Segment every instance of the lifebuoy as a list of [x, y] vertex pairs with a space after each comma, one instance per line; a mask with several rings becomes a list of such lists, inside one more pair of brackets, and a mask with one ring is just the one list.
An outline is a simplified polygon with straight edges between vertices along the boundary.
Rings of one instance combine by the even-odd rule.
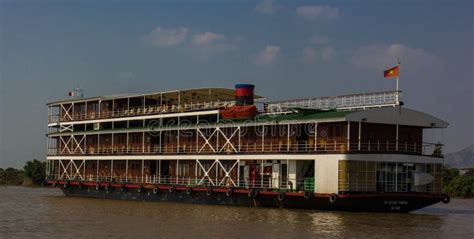
[[337, 199], [337, 194], [331, 194], [329, 198], [329, 200], [331, 203], [335, 203], [335, 202]]
[[443, 200], [442, 198], [442, 202], [446, 204], [450, 202], [450, 197], [448, 195], [444, 195]]
[[100, 185], [98, 182], [95, 187], [95, 190], [98, 191], [100, 190]]
[[208, 187], [206, 193], [207, 196], [211, 196], [212, 194], [212, 188], [210, 187]]
[[280, 192], [278, 195], [278, 199], [279, 201], [283, 201], [285, 198], [285, 193], [284, 192]]
[[255, 198], [257, 195], [257, 191], [255, 189], [251, 189], [248, 193], [248, 197], [251, 198]]
[[158, 187], [154, 187], [153, 190], [153, 194], [156, 194], [154, 195], [158, 194], [159, 188]]
[[313, 196], [313, 192], [309, 191], [305, 191], [304, 193], [304, 197], [305, 199], [309, 199]]
[[230, 188], [226, 191], [226, 196], [228, 197], [232, 196], [233, 192], [233, 190], [234, 189]]
[[169, 187], [168, 191], [171, 193], [173, 193], [175, 191], [175, 187], [174, 186], [170, 186], [172, 187]]
[[191, 189], [193, 188], [187, 188], [186, 193], [187, 195], [191, 195], [193, 190]]

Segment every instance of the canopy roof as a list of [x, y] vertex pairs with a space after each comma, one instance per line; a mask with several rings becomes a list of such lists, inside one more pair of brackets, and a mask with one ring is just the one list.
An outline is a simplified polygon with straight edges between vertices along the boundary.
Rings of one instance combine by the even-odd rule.
[[[362, 122], [384, 124], [413, 126], [427, 128], [446, 128], [448, 123], [440, 119], [425, 113], [415, 110], [402, 107], [383, 107], [379, 108], [373, 108], [362, 110], [328, 110], [328, 111], [301, 109], [296, 109], [299, 113], [276, 115], [264, 115], [255, 117], [255, 122], [262, 122], [271, 121], [275, 122], [288, 121], [335, 121], [333, 122], [339, 121]], [[224, 122], [241, 121], [245, 121], [243, 120], [224, 120]]]
[[[235, 100], [235, 93], [234, 89], [230, 88], [195, 88], [193, 89], [176, 90], [172, 91], [158, 92], [142, 94], [125, 94], [117, 95], [101, 96], [85, 98], [77, 98], [51, 102], [46, 105], [50, 106], [67, 103], [79, 103], [89, 101], [98, 101], [115, 100], [131, 98], [144, 97], [151, 100], [158, 100], [171, 101], [177, 103], [199, 102], [220, 101], [231, 101]], [[263, 97], [258, 95], [254, 95], [254, 99], [263, 99]]]
[[364, 122], [386, 124], [395, 124], [412, 126], [416, 126], [426, 128], [446, 128], [449, 124], [445, 121], [440, 119], [426, 113], [404, 107], [398, 107], [386, 107], [367, 109], [368, 110], [355, 111], [352, 113], [346, 115], [346, 121]]

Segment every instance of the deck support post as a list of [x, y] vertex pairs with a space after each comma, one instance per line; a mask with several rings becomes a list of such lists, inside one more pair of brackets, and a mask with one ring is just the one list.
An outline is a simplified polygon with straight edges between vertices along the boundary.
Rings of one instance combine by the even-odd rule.
[[238, 151], [241, 152], [241, 128], [242, 127], [238, 126]]
[[361, 121], [359, 121], [358, 124], [358, 151], [362, 150], [361, 149]]
[[[162, 153], [162, 148], [164, 144], [162, 142], [162, 137], [163, 131], [160, 131], [159, 134], [159, 153]], [[161, 118], [160, 121], [161, 122]], [[161, 123], [160, 124], [161, 127]]]
[[97, 160], [96, 175], [96, 181], [100, 181], [98, 180], [99, 178], [99, 172], [100, 162], [101, 161]]
[[161, 160], [158, 160], [158, 177], [159, 175], [158, 180], [159, 185], [161, 182]]
[[145, 151], [145, 132], [142, 132], [142, 153], [146, 152]]
[[198, 165], [197, 160], [196, 158], [195, 163], [195, 180], [194, 184], [196, 184], [197, 180]]
[[111, 152], [113, 155], [114, 151], [114, 133], [111, 133], [111, 138], [112, 136], [111, 143]]
[[127, 183], [128, 181], [128, 158], [126, 161], [126, 166], [125, 179]]
[[240, 187], [240, 159], [238, 159], [237, 170], [237, 181], [236, 179], [237, 183], [237, 187]]
[[175, 169], [176, 176], [176, 180], [175, 184], [178, 184], [179, 178], [179, 160], [176, 160], [176, 171]]
[[[126, 136], [126, 152], [128, 155], [129, 149], [129, 133], [127, 130]], [[127, 122], [127, 128], [128, 130], [128, 120]]]
[[100, 134], [97, 134], [97, 154], [100, 154]]
[[219, 132], [220, 128], [218, 127], [217, 126], [215, 130], [216, 134], [216, 151], [219, 151], [219, 144], [220, 146], [219, 141]]
[[396, 149], [394, 150], [398, 151], [399, 149], [399, 126], [400, 125], [396, 124], [396, 141], [395, 143]]
[[111, 181], [110, 179], [111, 183], [113, 180], [113, 160], [111, 160], [111, 164], [110, 168], [111, 166], [110, 173], [110, 177]]
[[143, 178], [144, 180], [144, 161], [142, 158], [141, 176], [141, 180], [142, 184], [144, 182]]
[[317, 143], [318, 127], [318, 122], [316, 122], [315, 125], [314, 141], [314, 151], [317, 151]]
[[215, 162], [216, 162], [215, 167], [215, 184], [218, 185], [218, 164], [220, 163], [218, 159], [216, 159]]
[[195, 151], [198, 152], [199, 150], [199, 134], [198, 129], [197, 127], [195, 131], [196, 137]]
[[287, 124], [287, 151], [291, 150], [290, 149], [290, 124]]
[[348, 121], [347, 124], [347, 150], [349, 153], [350, 149], [350, 123], [352, 122]]

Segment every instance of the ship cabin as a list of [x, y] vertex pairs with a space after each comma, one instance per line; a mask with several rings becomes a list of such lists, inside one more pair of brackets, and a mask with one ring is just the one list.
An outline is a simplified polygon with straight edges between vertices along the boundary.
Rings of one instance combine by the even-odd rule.
[[131, 183], [143, 185], [172, 185], [190, 187], [214, 187], [256, 189], [266, 191], [311, 192], [325, 194], [400, 192], [441, 193], [442, 145], [438, 142], [427, 142], [427, 133], [447, 127], [447, 123], [433, 116], [402, 106], [399, 101], [399, 92], [385, 92], [279, 101], [269, 101], [253, 93], [253, 85], [237, 85], [236, 89], [218, 88], [205, 88], [143, 94], [137, 94], [68, 99], [47, 104], [48, 110], [47, 176], [49, 180], [90, 182]]

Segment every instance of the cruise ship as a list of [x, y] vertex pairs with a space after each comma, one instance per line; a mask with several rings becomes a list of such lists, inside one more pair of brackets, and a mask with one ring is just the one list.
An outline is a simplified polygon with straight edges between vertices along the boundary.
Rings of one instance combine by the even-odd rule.
[[399, 91], [393, 91], [272, 101], [254, 93], [255, 85], [238, 84], [233, 88], [199, 88], [141, 94], [117, 95], [86, 98], [72, 98], [48, 103], [47, 162], [46, 185], [61, 188], [66, 196], [148, 201], [165, 201], [204, 204], [332, 210], [386, 212], [409, 212], [440, 202], [449, 202], [449, 197], [442, 193], [442, 169], [443, 163], [442, 144], [426, 141], [426, 132], [446, 128], [448, 123], [431, 115], [403, 106]]

